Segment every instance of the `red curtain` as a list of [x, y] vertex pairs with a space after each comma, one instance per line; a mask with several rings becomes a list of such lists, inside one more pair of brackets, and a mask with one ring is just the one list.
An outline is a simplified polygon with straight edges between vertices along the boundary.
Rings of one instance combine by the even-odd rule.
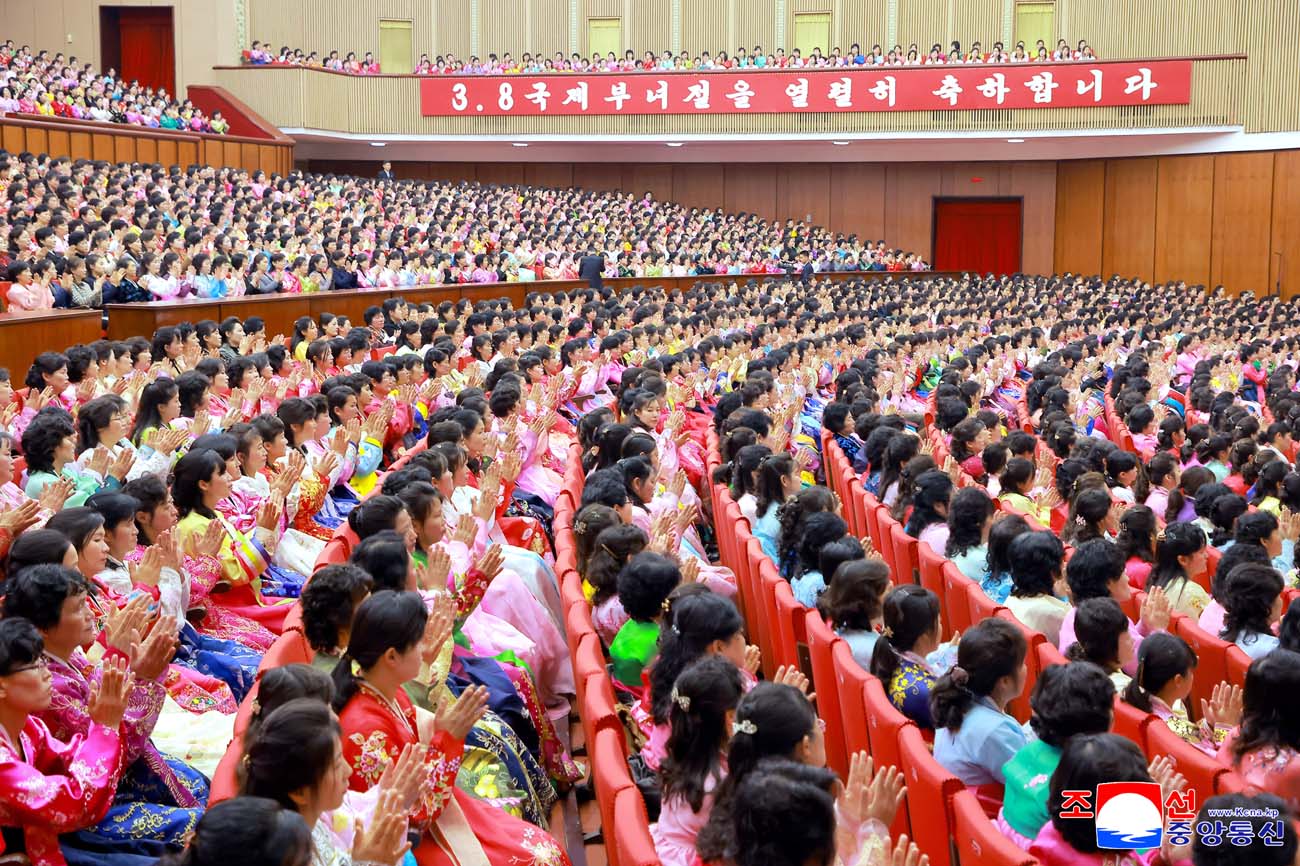
[[121, 55], [120, 77], [126, 81], [137, 80], [143, 85], [166, 89], [175, 96], [175, 66], [172, 9], [168, 7], [119, 7], [119, 36]]
[[1022, 225], [1021, 209], [1023, 203], [1018, 199], [962, 199], [958, 200], [940, 200], [935, 203], [934, 233], [934, 269], [939, 270], [969, 271], [979, 273], [1009, 274], [1019, 272], [1021, 267]]

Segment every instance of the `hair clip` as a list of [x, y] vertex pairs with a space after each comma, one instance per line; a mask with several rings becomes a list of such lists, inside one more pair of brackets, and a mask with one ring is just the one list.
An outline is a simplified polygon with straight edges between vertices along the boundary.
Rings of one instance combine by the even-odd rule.
[[740, 721], [734, 721], [732, 727], [732, 733], [735, 735], [743, 733], [752, 736], [757, 734], [758, 730], [757, 725], [752, 721], [747, 719]]
[[362, 668], [358, 661], [355, 659], [351, 661], [350, 669], [353, 676], [358, 677], [362, 676]]
[[611, 557], [617, 559], [617, 555], [605, 544], [601, 544], [600, 547], [603, 551]]
[[893, 638], [893, 630], [888, 626], [882, 626], [880, 633], [882, 637], [889, 638]]
[[676, 686], [674, 686], [671, 691], [670, 696], [672, 701], [684, 711], [690, 712], [691, 700], [689, 696], [685, 696], [680, 694]]
[[670, 611], [671, 606], [671, 602], [669, 598], [665, 598], [661, 605], [661, 611], [666, 614]]
[[584, 520], [579, 520], [574, 523], [573, 528], [574, 533], [580, 535], [585, 535], [588, 529], [587, 522]]
[[1087, 522], [1082, 515], [1077, 515], [1075, 519], [1075, 524], [1081, 527], [1085, 526]]

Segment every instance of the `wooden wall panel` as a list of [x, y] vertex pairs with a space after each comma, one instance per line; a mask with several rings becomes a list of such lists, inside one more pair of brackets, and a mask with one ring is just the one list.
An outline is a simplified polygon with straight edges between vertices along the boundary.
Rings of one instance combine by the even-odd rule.
[[1057, 166], [1055, 214], [1055, 242], [1054, 271], [1090, 274], [1101, 274], [1102, 268], [1103, 228], [1104, 224], [1106, 163], [1100, 160], [1061, 161]]
[[716, 208], [725, 200], [723, 174], [717, 170], [716, 166], [705, 164], [680, 164], [672, 166], [674, 200], [689, 207]]
[[479, 182], [486, 184], [497, 184], [506, 185], [523, 183], [524, 177], [523, 166], [518, 164], [490, 163], [485, 163], [478, 166], [477, 175]]
[[781, 219], [792, 218], [808, 221], [812, 224], [826, 226], [830, 225], [831, 166], [825, 162], [786, 165], [781, 175], [785, 181], [783, 185], [778, 181], [777, 217]]
[[70, 132], [67, 130], [49, 130], [47, 139], [48, 153], [52, 154], [67, 155], [70, 151]]
[[[43, 129], [35, 129], [29, 128], [26, 130], [25, 149], [34, 153], [49, 152], [47, 131]], [[109, 158], [111, 159], [112, 148], [111, 145], [112, 138], [107, 137], [109, 142]]]
[[135, 139], [125, 136], [114, 136], [114, 161], [127, 163], [135, 161]]
[[[735, 44], [728, 49], [733, 52], [742, 45], [750, 53], [757, 45], [768, 53], [774, 52], [776, 45], [776, 21], [773, 3], [769, 0], [734, 0], [736, 11], [734, 30]], [[724, 0], [711, 0], [715, 3], [720, 3]], [[787, 35], [788, 40], [793, 35]]]
[[[479, 12], [479, 48], [481, 56], [495, 52], [499, 57], [508, 51], [518, 60], [523, 53], [538, 49], [545, 50], [552, 47], [549, 43], [545, 45], [529, 42], [525, 18], [537, 14], [536, 4], [522, 3], [517, 0], [478, 0]], [[426, 48], [412, 47], [418, 61], [419, 56]], [[432, 60], [436, 55], [436, 51], [429, 51]]]
[[592, 164], [588, 165], [574, 165], [574, 186], [592, 190], [617, 190], [622, 188], [622, 176], [621, 167], [616, 164]]
[[[630, 13], [630, 19], [625, 19], [623, 25], [623, 35], [626, 46], [634, 51], [639, 61], [647, 50], [660, 54], [671, 46], [671, 0], [631, 0], [626, 7]], [[692, 3], [700, 0], [682, 0], [683, 18], [686, 19], [686, 8]], [[710, 52], [724, 46], [715, 45], [709, 47]], [[718, 5], [718, 0], [712, 0], [714, 6]], [[729, 45], [726, 50], [733, 50]]]
[[849, 2], [841, 2], [837, 18], [832, 22], [833, 30], [838, 32], [839, 38], [838, 43], [847, 55], [852, 43], [858, 43], [864, 53], [869, 52], [873, 44], [880, 43], [886, 54], [892, 46], [886, 44], [886, 26], [889, 4], [888, 0], [849, 0]]
[[881, 164], [853, 163], [844, 163], [832, 165], [829, 227], [850, 234], [857, 234], [860, 239], [884, 239], [885, 227], [883, 200], [885, 184], [885, 169]]
[[1290, 297], [1300, 291], [1300, 151], [1282, 151], [1275, 154], [1272, 206], [1271, 254], [1269, 260], [1269, 287], [1274, 288], [1281, 280], [1285, 296]]
[[[733, 53], [736, 47], [727, 43], [726, 36], [730, 28], [729, 16], [730, 10], [728, 0], [680, 0], [681, 16], [680, 38], [681, 49], [695, 55], [707, 50], [711, 56], [722, 50]], [[660, 54], [670, 46], [671, 26], [661, 42], [653, 44], [652, 49]], [[670, 5], [665, 18], [666, 23], [671, 24]], [[772, 18], [769, 4], [767, 17]]]
[[919, 253], [927, 259], [931, 256], [933, 227], [933, 199], [941, 190], [941, 177], [932, 164], [890, 164], [885, 169], [885, 238], [888, 244]]
[[166, 140], [159, 140], [158, 145], [158, 162], [164, 166], [170, 166], [178, 163], [178, 150], [176, 141]]
[[[149, 138], [142, 138], [137, 140], [136, 149], [136, 155], [138, 160], [142, 163], [158, 163], [158, 140]], [[75, 133], [73, 139], [75, 143]]]
[[1105, 215], [1103, 231], [1102, 271], [1104, 276], [1115, 274], [1153, 280], [1156, 197], [1158, 161], [1154, 159], [1107, 160], [1105, 188]]
[[777, 218], [776, 165], [736, 163], [723, 166], [725, 190], [723, 206], [729, 213], [754, 213], [767, 220]]
[[550, 58], [558, 51], [569, 54], [569, 40], [570, 32], [567, 0], [543, 0], [529, 5], [527, 13], [527, 21], [518, 26], [526, 27], [529, 35], [528, 50]]
[[1028, 273], [1047, 273], [1052, 270], [1054, 257], [1056, 204], [1057, 191], [1056, 166], [1054, 162], [1022, 162], [1005, 164], [1002, 171], [1008, 187], [999, 194], [1020, 196], [1023, 200], [1022, 217], [1022, 269]]
[[177, 158], [179, 163], [183, 168], [198, 162], [199, 157], [197, 144], [192, 142], [180, 141], [177, 148]]
[[1261, 292], [1269, 285], [1271, 248], [1270, 227], [1272, 220], [1272, 192], [1274, 181], [1274, 153], [1265, 152], [1215, 155], [1213, 202], [1213, 227], [1209, 284], [1249, 289]]
[[0, 142], [5, 150], [12, 154], [22, 153], [26, 149], [26, 131], [24, 128], [15, 126], [5, 126], [0, 137]]
[[1154, 277], [1156, 281], [1183, 280], [1193, 284], [1204, 284], [1209, 282], [1214, 178], [1214, 157], [1210, 155], [1159, 158], [1158, 166]]
[[[954, 4], [953, 0], [898, 0], [898, 40], [906, 51], [910, 43], [916, 42], [922, 56], [928, 52], [930, 45], [937, 42], [943, 44], [946, 51], [948, 41], [953, 38], [964, 39], [964, 35], [953, 33], [950, 12]], [[879, 38], [871, 41], [884, 41], [884, 21], [879, 26]]]
[[951, 4], [953, 13], [951, 38], [961, 41], [963, 51], [969, 50], [970, 43], [976, 40], [980, 41], [982, 49], [985, 53], [991, 50], [994, 42], [1000, 40], [1002, 35], [1002, 17], [1004, 6], [1003, 0], [960, 0]]
[[640, 196], [648, 191], [657, 201], [672, 201], [674, 192], [672, 166], [668, 164], [633, 164], [624, 171], [623, 181], [620, 188], [624, 191]]
[[543, 187], [569, 188], [573, 187], [573, 165], [568, 163], [539, 163], [524, 165], [524, 178], [526, 184]]

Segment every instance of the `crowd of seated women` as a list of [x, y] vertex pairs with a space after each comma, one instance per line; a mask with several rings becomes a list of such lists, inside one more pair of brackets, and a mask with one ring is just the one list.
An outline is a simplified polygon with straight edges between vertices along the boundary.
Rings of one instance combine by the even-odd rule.
[[13, 40], [6, 40], [0, 47], [0, 112], [128, 124], [158, 129], [223, 134], [229, 132], [229, 124], [217, 110], [209, 118], [189, 100], [177, 100], [165, 90], [122, 80], [114, 69], [98, 73], [91, 63], [80, 63], [77, 58], [42, 50], [33, 53], [28, 46], [15, 47]]
[[[0, 619], [0, 824], [7, 849], [37, 863], [401, 863], [566, 864], [568, 855], [545, 828], [557, 796], [582, 777], [559, 734], [575, 692], [552, 553], [553, 517], [572, 461], [585, 474], [571, 528], [579, 570], [636, 745], [658, 854], [665, 864], [921, 866], [924, 853], [887, 831], [905, 794], [901, 773], [856, 755], [842, 784], [826, 768], [825, 740], [805, 675], [783, 668], [765, 683], [736, 606], [737, 578], [716, 560], [705, 468], [710, 428], [720, 435], [725, 477], [778, 571], [840, 631], [901, 711], [933, 734], [935, 758], [970, 786], [1006, 783], [997, 826], [1046, 865], [1100, 864], [1092, 831], [1061, 817], [1063, 792], [1115, 780], [1184, 784], [1173, 767], [1109, 733], [1115, 694], [1154, 713], [1178, 735], [1235, 769], [1249, 787], [1241, 801], [1279, 808], [1281, 851], [1255, 842], [1253, 863], [1293, 858], [1300, 755], [1292, 688], [1300, 684], [1300, 619], [1280, 616], [1294, 550], [1293, 485], [1289, 431], [1296, 415], [1294, 305], [1274, 299], [1224, 298], [1198, 288], [1068, 276], [974, 280], [918, 277], [885, 284], [770, 281], [669, 293], [656, 288], [533, 294], [518, 311], [499, 301], [421, 309], [392, 298], [355, 324], [327, 314], [269, 338], [257, 322], [200, 322], [36, 356], [21, 385], [0, 379], [0, 536], [5, 577]], [[963, 563], [993, 593], [1009, 574], [1008, 608], [1064, 647], [1071, 661], [1038, 677], [1026, 726], [1005, 712], [1025, 686], [1025, 636], [994, 618], [947, 642], [935, 595], [895, 575], [847, 529], [837, 497], [818, 482], [822, 425], [920, 541]], [[1223, 553], [1200, 619], [1255, 658], [1244, 684], [1189, 707], [1196, 656], [1169, 630], [1210, 543]], [[239, 797], [208, 808], [209, 780], [231, 741], [239, 701], [252, 713], [236, 740]], [[263, 653], [299, 628], [309, 662], [265, 670], [250, 702]], [[1230, 852], [1202, 841], [1192, 850], [1169, 843], [1140, 861], [1217, 863]], [[1229, 436], [1223, 480], [1183, 488], [1199, 464], [1213, 476], [1218, 460], [1199, 445]], [[1130, 468], [1101, 426], [1118, 411], [1137, 450]], [[929, 406], [952, 454], [938, 467], [923, 443]], [[1003, 433], [1023, 400], [1033, 432]], [[1135, 582], [1148, 594], [1132, 621], [1123, 607]], [[992, 495], [1023, 515], [994, 520]], [[1064, 539], [1043, 527], [1065, 507]]]
[[[865, 52], [854, 42], [845, 53], [837, 46], [826, 53], [818, 46], [805, 57], [801, 49], [792, 47], [788, 55], [783, 47], [770, 54], [757, 44], [751, 51], [742, 46], [730, 57], [726, 51], [693, 53], [685, 51], [645, 52], [640, 58], [629, 48], [620, 59], [614, 52], [594, 53], [588, 59], [575, 52], [569, 56], [557, 51], [551, 58], [525, 51], [517, 60], [509, 52], [488, 54], [485, 60], [474, 54], [465, 61], [449, 52], [430, 59], [429, 54], [422, 54], [413, 72], [418, 75], [494, 75], [575, 73], [588, 74], [651, 71], [755, 71], [797, 69], [819, 69], [966, 64], [1046, 63], [1097, 60], [1095, 52], [1084, 39], [1073, 48], [1062, 38], [1052, 50], [1040, 39], [1030, 51], [1020, 39], [1009, 52], [1002, 41], [995, 41], [987, 53], [977, 39], [964, 51], [960, 41], [952, 41], [946, 50], [941, 43], [934, 43], [928, 52], [922, 52], [914, 41], [905, 49], [898, 43], [886, 52], [878, 42]], [[255, 40], [241, 56], [244, 64], [294, 66], [324, 69], [358, 75], [380, 74], [381, 68], [370, 51], [358, 59], [356, 52], [348, 52], [341, 59], [336, 49], [326, 54], [283, 46], [275, 54], [269, 44]]]
[[590, 253], [606, 256], [606, 276], [659, 277], [722, 274], [782, 274], [810, 263], [814, 272], [865, 270], [916, 271], [927, 267], [919, 256], [794, 220], [766, 220], [751, 214], [692, 209], [644, 195], [438, 182], [382, 182], [351, 177], [294, 173], [284, 177], [227, 169], [122, 165], [0, 153], [0, 236], [8, 239], [0, 259], [10, 283], [5, 296], [8, 309], [101, 308], [106, 304], [194, 297], [213, 299], [259, 294], [320, 292], [335, 289], [385, 289], [402, 286], [577, 279], [579, 259]]

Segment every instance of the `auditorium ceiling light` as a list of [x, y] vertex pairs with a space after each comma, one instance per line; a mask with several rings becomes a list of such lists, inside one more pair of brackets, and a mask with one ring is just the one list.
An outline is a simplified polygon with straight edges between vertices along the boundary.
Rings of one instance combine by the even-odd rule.
[[830, 143], [836, 146], [846, 146], [850, 144], [850, 141], [844, 140], [835, 140]]
[[385, 147], [387, 142], [375, 142], [373, 141], [368, 144], [373, 147]]
[[512, 146], [517, 147], [527, 147], [530, 145], [526, 142], [512, 142]]
[[666, 145], [670, 147], [681, 147], [685, 144], [682, 142], [666, 142]]
[[1010, 138], [1006, 140], [1009, 143], [1024, 143], [1026, 139], [1022, 138]]

